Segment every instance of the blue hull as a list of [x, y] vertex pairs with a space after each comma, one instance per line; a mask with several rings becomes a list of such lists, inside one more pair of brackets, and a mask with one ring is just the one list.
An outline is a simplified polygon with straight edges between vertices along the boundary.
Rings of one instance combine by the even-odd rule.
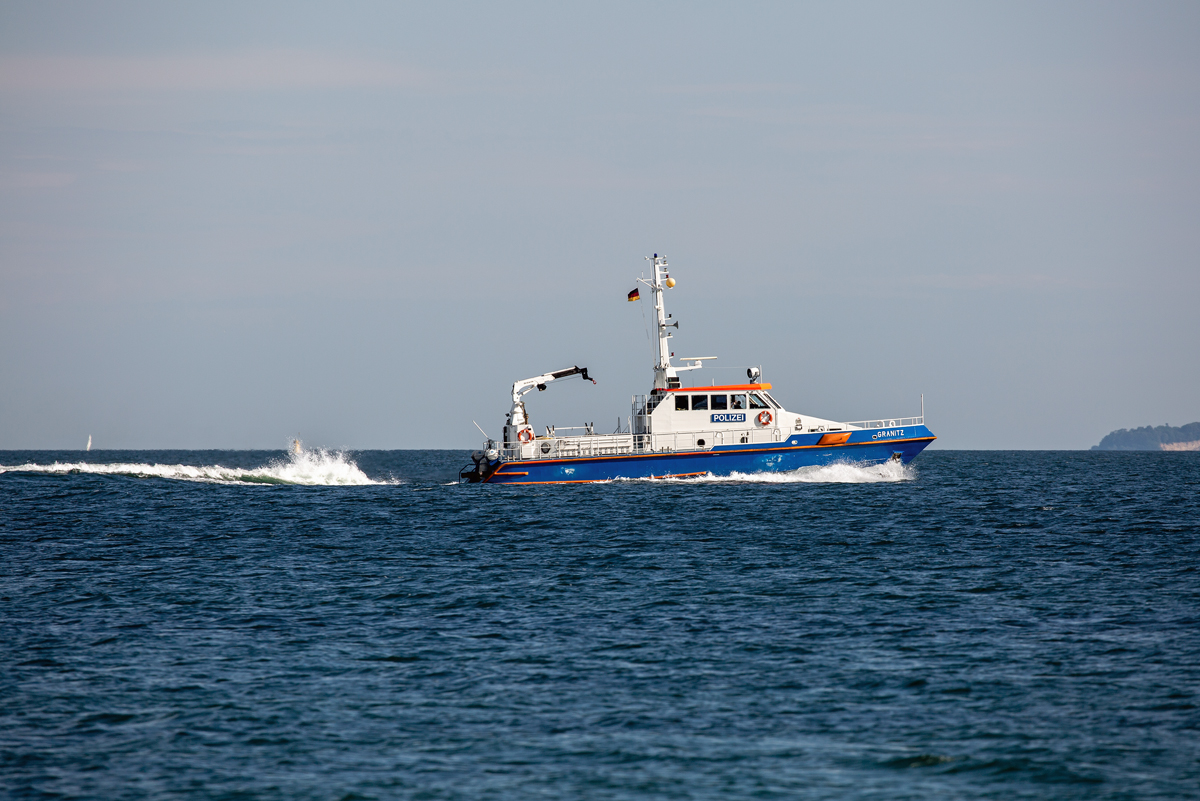
[[899, 459], [906, 464], [914, 458], [935, 438], [926, 426], [921, 425], [896, 429], [866, 429], [852, 432], [848, 442], [836, 445], [818, 445], [822, 433], [796, 434], [779, 443], [717, 446], [710, 450], [673, 453], [658, 453], [560, 459], [509, 461], [496, 464], [484, 482], [496, 484], [573, 483], [604, 481], [620, 478], [645, 478], [717, 475], [789, 472], [803, 467], [824, 465], [839, 461], [862, 463], [881, 463], [899, 454]]

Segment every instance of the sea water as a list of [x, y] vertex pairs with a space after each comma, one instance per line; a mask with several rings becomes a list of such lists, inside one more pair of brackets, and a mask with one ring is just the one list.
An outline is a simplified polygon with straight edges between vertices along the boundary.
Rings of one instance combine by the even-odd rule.
[[532, 487], [457, 484], [464, 452], [98, 452], [0, 452], [0, 796], [13, 798], [194, 799], [1090, 798], [1166, 799], [1200, 797], [1200, 453], [928, 452], [908, 467], [841, 464], [781, 475]]

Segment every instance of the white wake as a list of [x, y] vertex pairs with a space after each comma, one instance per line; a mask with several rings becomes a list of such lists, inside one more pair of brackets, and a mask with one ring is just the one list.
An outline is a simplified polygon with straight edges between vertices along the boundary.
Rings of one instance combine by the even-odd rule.
[[915, 480], [916, 472], [912, 467], [891, 461], [875, 464], [867, 464], [839, 461], [827, 465], [803, 467], [789, 472], [735, 473], [725, 476], [706, 475], [668, 480], [692, 483], [763, 483], [767, 484], [822, 483], [860, 484], [867, 483], [891, 483]]
[[219, 465], [204, 466], [128, 463], [55, 462], [49, 465], [29, 464], [0, 467], [0, 472], [37, 472], [53, 474], [65, 474], [78, 473], [162, 478], [226, 484], [252, 483], [321, 486], [356, 486], [392, 483], [372, 480], [343, 452], [313, 449], [288, 453], [286, 458], [277, 459], [257, 468], [232, 468]]

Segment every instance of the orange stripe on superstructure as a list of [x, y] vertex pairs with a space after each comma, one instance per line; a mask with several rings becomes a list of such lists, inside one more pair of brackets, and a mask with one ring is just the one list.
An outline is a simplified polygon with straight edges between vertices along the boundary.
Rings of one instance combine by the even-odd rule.
[[761, 384], [733, 385], [709, 386], [703, 386], [672, 388], [663, 391], [667, 392], [733, 391], [735, 390], [748, 391], [760, 390], [764, 391], [772, 389], [772, 384], [768, 383]]

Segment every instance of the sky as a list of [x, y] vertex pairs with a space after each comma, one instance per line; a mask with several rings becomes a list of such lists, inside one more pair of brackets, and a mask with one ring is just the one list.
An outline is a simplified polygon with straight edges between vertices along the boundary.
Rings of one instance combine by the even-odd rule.
[[586, 366], [598, 384], [564, 380], [527, 399], [532, 423], [613, 429], [652, 382], [651, 304], [625, 301], [652, 253], [665, 254], [678, 283], [665, 298], [679, 325], [675, 353], [720, 357], [689, 376], [702, 383], [737, 383], [754, 364], [787, 409], [843, 421], [919, 414], [921, 394], [937, 447], [955, 449], [1086, 449], [1116, 428], [1200, 421], [1200, 7], [1197, 3], [316, 3], [6, 3], [0, 4], [0, 449], [93, 448], [285, 448], [293, 436], [323, 448], [473, 448], [501, 431], [512, 381], [569, 366]]

